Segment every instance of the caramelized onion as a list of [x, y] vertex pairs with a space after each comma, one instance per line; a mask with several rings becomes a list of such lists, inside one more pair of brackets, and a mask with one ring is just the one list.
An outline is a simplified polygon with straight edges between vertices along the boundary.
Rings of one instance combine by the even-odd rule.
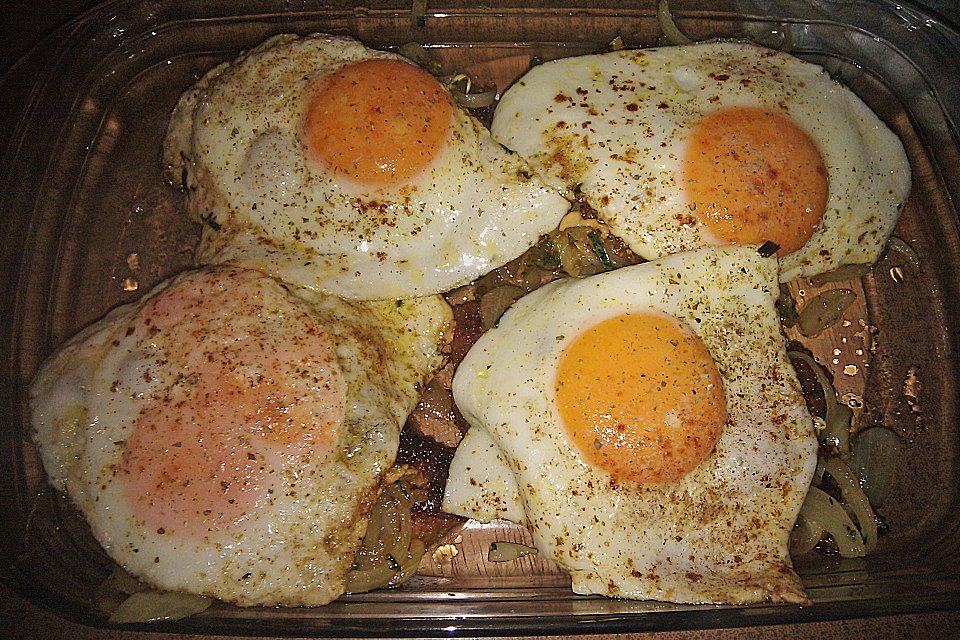
[[832, 458], [825, 463], [825, 472], [831, 476], [840, 488], [843, 505], [851, 512], [859, 527], [864, 547], [864, 554], [872, 552], [876, 545], [877, 539], [877, 525], [876, 518], [866, 495], [861, 488], [856, 477], [847, 465], [837, 458]]
[[517, 543], [503, 541], [491, 543], [488, 552], [487, 559], [491, 562], [505, 562], [512, 561], [524, 556], [539, 553], [536, 548]]
[[110, 615], [131, 595], [147, 589], [146, 585], [139, 582], [124, 569], [118, 566], [113, 571], [98, 587], [94, 593], [94, 601], [100, 611]]
[[893, 250], [903, 255], [907, 262], [914, 270], [918, 272], [922, 270], [919, 256], [915, 250], [904, 240], [896, 236], [891, 236], [887, 244], [888, 249]]
[[781, 284], [779, 296], [776, 301], [776, 305], [782, 325], [786, 327], [792, 327], [798, 322], [799, 318], [796, 307], [796, 302], [785, 284]]
[[787, 353], [789, 357], [801, 360], [809, 366], [822, 390], [826, 409], [825, 427], [819, 435], [820, 442], [829, 445], [834, 448], [841, 457], [846, 457], [849, 453], [849, 433], [852, 415], [852, 411], [848, 406], [837, 401], [835, 390], [824, 369], [807, 353], [797, 350], [792, 350]]
[[893, 476], [901, 445], [900, 440], [894, 432], [884, 427], [872, 427], [857, 434], [852, 447], [850, 461], [851, 470], [855, 472], [865, 493], [874, 507], [881, 505], [888, 485]]
[[801, 509], [801, 514], [810, 522], [814, 529], [819, 528], [825, 533], [831, 535], [841, 556], [846, 558], [861, 557], [865, 554], [864, 544], [860, 533], [841, 504], [823, 491], [815, 487], [810, 487]]
[[798, 323], [800, 331], [804, 336], [814, 337], [839, 320], [847, 309], [856, 299], [856, 294], [848, 289], [833, 289], [820, 293], [807, 303], [800, 313]]
[[852, 264], [840, 267], [834, 270], [813, 276], [810, 279], [811, 284], [818, 287], [829, 283], [860, 278], [870, 271], [871, 265], [867, 264]]
[[442, 70], [442, 66], [425, 47], [416, 42], [409, 42], [399, 47], [398, 52], [400, 55], [408, 59], [435, 76], [441, 75]]
[[130, 595], [109, 618], [109, 622], [115, 624], [142, 623], [165, 621], [176, 621], [204, 611], [210, 606], [213, 599], [193, 594], [174, 592], [148, 591], [142, 591]]
[[790, 554], [796, 556], [802, 555], [812, 550], [823, 536], [823, 528], [817, 523], [810, 520], [805, 516], [802, 510], [790, 535]]
[[693, 42], [690, 38], [681, 32], [677, 26], [671, 13], [668, 0], [658, 0], [657, 5], [657, 18], [661, 31], [668, 42], [673, 45], [682, 45], [689, 44]]
[[397, 586], [412, 576], [423, 555], [425, 547], [423, 542], [412, 537], [412, 522], [410, 511], [417, 496], [408, 495], [401, 480], [385, 488], [371, 510], [365, 534], [355, 563], [347, 577], [346, 593], [360, 593], [380, 588]]
[[489, 329], [496, 325], [503, 313], [517, 300], [524, 294], [524, 290], [520, 287], [509, 285], [502, 285], [488, 291], [481, 297], [480, 304], [481, 323], [484, 329]]

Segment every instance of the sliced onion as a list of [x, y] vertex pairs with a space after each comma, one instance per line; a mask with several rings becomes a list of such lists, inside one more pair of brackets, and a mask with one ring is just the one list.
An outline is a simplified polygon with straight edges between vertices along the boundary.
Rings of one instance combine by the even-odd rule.
[[843, 503], [857, 520], [863, 541], [865, 554], [872, 552], [877, 544], [877, 525], [876, 518], [866, 495], [861, 488], [857, 478], [846, 464], [837, 458], [831, 458], [826, 462], [825, 472], [831, 476], [840, 488]]
[[829, 283], [860, 278], [870, 271], [872, 265], [868, 264], [850, 264], [838, 268], [834, 270], [813, 276], [810, 279], [811, 284], [818, 287]]
[[790, 551], [791, 555], [796, 556], [802, 555], [812, 550], [823, 536], [823, 529], [819, 524], [811, 521], [801, 513], [798, 517], [797, 521], [790, 535]]
[[799, 321], [799, 315], [796, 308], [796, 302], [786, 285], [781, 284], [778, 298], [776, 301], [776, 307], [779, 313], [780, 319], [784, 327], [793, 327]]
[[489, 329], [496, 325], [503, 313], [517, 300], [523, 295], [524, 291], [521, 287], [510, 285], [502, 285], [492, 289], [484, 294], [480, 301], [480, 308], [481, 322], [484, 329]]
[[780, 26], [779, 31], [783, 37], [783, 42], [779, 50], [785, 53], [791, 53], [794, 46], [792, 31], [788, 24], [782, 23]]
[[831, 382], [827, 376], [825, 369], [804, 351], [792, 350], [787, 353], [789, 357], [802, 360], [809, 365], [822, 389], [826, 408], [825, 427], [819, 434], [819, 441], [835, 448], [840, 456], [844, 458], [849, 455], [849, 433], [852, 411], [848, 406], [837, 401], [836, 393]]
[[382, 562], [362, 568], [353, 568], [348, 574], [345, 592], [349, 594], [356, 593], [363, 593], [376, 589], [385, 587], [396, 573], [396, 569], [387, 562]]
[[488, 89], [478, 92], [471, 92], [473, 85], [471, 78], [464, 74], [457, 74], [443, 80], [451, 94], [459, 105], [468, 109], [474, 109], [487, 107], [493, 104], [496, 98], [496, 88]]
[[896, 236], [891, 236], [887, 244], [888, 249], [894, 250], [904, 256], [911, 267], [918, 272], [922, 270], [919, 256], [915, 250], [904, 240]]
[[658, 0], [657, 5], [657, 18], [662, 33], [669, 43], [673, 45], [683, 45], [692, 43], [693, 41], [679, 30], [670, 11], [668, 0]]
[[386, 586], [395, 587], [405, 582], [414, 575], [425, 552], [425, 546], [422, 540], [417, 539], [413, 539], [405, 558], [400, 564], [399, 570]]
[[555, 242], [560, 259], [562, 269], [568, 274], [575, 277], [583, 277], [596, 274], [607, 270], [595, 249], [591, 233], [596, 233], [591, 227], [586, 226], [569, 227], [558, 233]]
[[114, 624], [143, 623], [162, 621], [174, 621], [203, 612], [211, 605], [213, 599], [197, 595], [175, 592], [143, 591], [130, 595], [109, 618], [109, 622]]
[[472, 93], [452, 92], [455, 101], [461, 106], [467, 109], [477, 109], [491, 106], [495, 102], [497, 94], [496, 89], [489, 89], [481, 92]]
[[417, 42], [409, 42], [400, 46], [398, 50], [399, 54], [413, 62], [435, 76], [439, 76], [442, 71], [442, 66], [427, 49]]
[[397, 557], [401, 557], [407, 553], [411, 542], [412, 532], [412, 524], [410, 514], [410, 505], [403, 500], [394, 497], [389, 501], [384, 520], [384, 553]]
[[94, 593], [94, 602], [101, 611], [107, 614], [112, 614], [130, 595], [147, 589], [147, 587], [118, 565], [113, 571], [98, 587]]
[[821, 435], [821, 441], [835, 448], [840, 457], [845, 458], [849, 455], [849, 436], [853, 413], [851, 408], [841, 403], [835, 403], [832, 407], [832, 411], [828, 410], [828, 417], [825, 428]]
[[512, 561], [527, 555], [538, 554], [538, 549], [517, 543], [509, 542], [495, 542], [490, 544], [487, 557], [488, 561], [493, 562], [505, 562]]
[[416, 497], [407, 494], [399, 481], [385, 488], [371, 510], [366, 531], [356, 560], [347, 576], [346, 593], [360, 593], [380, 588], [397, 586], [413, 575], [424, 551], [424, 542], [412, 538], [412, 522], [410, 510]]
[[813, 337], [818, 335], [825, 329], [839, 320], [847, 309], [856, 299], [856, 294], [848, 289], [832, 289], [821, 293], [808, 302], [800, 313], [798, 323], [800, 331], [804, 336]]
[[850, 461], [851, 468], [860, 480], [861, 485], [871, 504], [875, 507], [882, 505], [886, 490], [893, 475], [901, 446], [900, 440], [894, 432], [884, 427], [873, 427], [857, 434], [852, 447]]
[[864, 543], [860, 533], [841, 504], [816, 487], [810, 487], [800, 512], [815, 527], [819, 527], [826, 533], [831, 535], [838, 548], [840, 555], [847, 558], [862, 557], [865, 553]]
[[411, 23], [415, 28], [419, 28], [425, 26], [426, 18], [426, 0], [413, 0], [411, 10]]

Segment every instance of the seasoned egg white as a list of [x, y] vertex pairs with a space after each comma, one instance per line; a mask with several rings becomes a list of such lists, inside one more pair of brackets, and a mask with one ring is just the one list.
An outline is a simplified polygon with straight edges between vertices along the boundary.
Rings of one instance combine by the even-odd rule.
[[351, 38], [318, 34], [306, 37], [276, 36], [231, 62], [215, 68], [182, 97], [171, 119], [165, 145], [165, 159], [176, 179], [188, 185], [190, 212], [205, 224], [196, 259], [205, 265], [226, 263], [255, 268], [297, 285], [353, 299], [407, 298], [447, 291], [510, 261], [534, 243], [539, 235], [555, 228], [570, 205], [560, 195], [531, 176], [524, 162], [495, 143], [480, 123], [455, 104], [447, 91], [428, 73], [394, 54], [370, 50]]
[[759, 244], [769, 239], [781, 246], [781, 281], [822, 273], [847, 264], [873, 263], [892, 231], [910, 188], [910, 168], [901, 142], [856, 95], [829, 77], [824, 69], [784, 53], [733, 41], [624, 51], [556, 60], [534, 67], [511, 87], [500, 100], [491, 129], [494, 138], [527, 159], [545, 181], [568, 195], [579, 192], [609, 226], [639, 255], [648, 259], [706, 246], [726, 244]]
[[[689, 252], [579, 280], [555, 281], [522, 298], [471, 348], [452, 381], [456, 404], [471, 426], [452, 463], [443, 509], [483, 521], [504, 517], [527, 525], [539, 550], [570, 572], [575, 593], [693, 603], [747, 603], [765, 600], [805, 602], [803, 587], [791, 567], [787, 540], [815, 468], [817, 443], [812, 420], [786, 353], [774, 305], [778, 290], [777, 259], [760, 256], [754, 247], [727, 247]], [[655, 328], [647, 341], [634, 339], [646, 331], [644, 322]]]
[[367, 514], [396, 455], [401, 426], [416, 403], [421, 385], [440, 367], [452, 317], [448, 306], [438, 295], [404, 303], [353, 303], [306, 291], [303, 298], [261, 273], [226, 266], [189, 272], [162, 283], [141, 301], [120, 307], [74, 337], [45, 362], [30, 388], [33, 434], [52, 485], [70, 495], [109, 555], [139, 579], [161, 589], [198, 593], [242, 605], [318, 606], [340, 596], [366, 526]]

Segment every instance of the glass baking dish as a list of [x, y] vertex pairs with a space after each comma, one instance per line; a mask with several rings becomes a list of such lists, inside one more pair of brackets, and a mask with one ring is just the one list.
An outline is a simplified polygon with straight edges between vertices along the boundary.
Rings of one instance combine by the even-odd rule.
[[[108, 1], [48, 37], [2, 79], [4, 94], [18, 96], [20, 109], [2, 115], [6, 143], [0, 172], [4, 235], [3, 377], [2, 470], [2, 580], [19, 594], [64, 618], [95, 626], [107, 625], [91, 594], [113, 567], [68, 501], [49, 489], [27, 430], [26, 388], [39, 363], [68, 336], [117, 305], [132, 300], [164, 278], [189, 266], [198, 229], [181, 214], [182, 196], [162, 178], [160, 149], [167, 118], [179, 94], [210, 68], [276, 33], [345, 32], [378, 49], [417, 40], [447, 65], [503, 90], [537, 58], [547, 59], [597, 51], [619, 35], [628, 47], [655, 44], [659, 31], [653, 2], [430, 2], [422, 25], [412, 18], [409, 1], [342, 6], [306, 1], [236, 2], [189, 0], [182, 2]], [[885, 424], [899, 433], [905, 445], [883, 514], [890, 528], [876, 552], [862, 561], [808, 554], [796, 563], [814, 605], [686, 606], [574, 596], [562, 571], [535, 557], [495, 566], [484, 560], [490, 540], [529, 540], [517, 527], [469, 523], [450, 540], [458, 554], [427, 554], [417, 577], [399, 589], [346, 597], [318, 609], [239, 608], [218, 603], [201, 615], [149, 629], [179, 632], [254, 635], [432, 635], [601, 632], [720, 627], [812, 621], [955, 608], [960, 604], [960, 392], [960, 240], [956, 203], [960, 197], [960, 82], [953, 66], [960, 57], [960, 35], [933, 17], [903, 2], [677, 1], [673, 8], [682, 29], [696, 39], [733, 36], [781, 48], [821, 65], [861, 96], [903, 140], [914, 171], [913, 191], [895, 232], [919, 254], [919, 266], [890, 251], [867, 276], [850, 284], [859, 293], [858, 322], [820, 338], [812, 348], [833, 368], [839, 392], [856, 400], [856, 425]], [[828, 352], [842, 344], [860, 345], [833, 359]]]

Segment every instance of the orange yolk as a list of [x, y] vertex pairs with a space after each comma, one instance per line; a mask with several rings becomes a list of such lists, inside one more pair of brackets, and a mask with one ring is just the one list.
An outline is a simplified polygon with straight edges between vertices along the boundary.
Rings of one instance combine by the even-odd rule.
[[780, 246], [779, 255], [786, 255], [802, 247], [814, 232], [824, 213], [828, 197], [828, 184], [826, 167], [818, 148], [808, 135], [784, 115], [758, 108], [731, 108], [711, 113], [694, 127], [682, 165], [683, 182], [692, 214], [719, 240], [732, 244], [759, 244], [769, 240]]
[[412, 64], [392, 59], [373, 59], [346, 65], [320, 81], [306, 115], [305, 126], [305, 144], [310, 155], [335, 173], [365, 185], [378, 187], [401, 184], [423, 171], [442, 150], [452, 125], [454, 109], [449, 96], [433, 76]]
[[558, 409], [565, 429], [589, 464], [609, 472], [614, 479], [649, 484], [672, 481], [692, 470], [711, 453], [726, 421], [727, 414], [722, 381], [714, 361], [698, 336], [673, 317], [657, 312], [624, 314], [601, 322], [583, 331], [562, 352], [555, 384]]
[[[239, 521], [264, 502], [280, 479], [279, 468], [300, 468], [302, 458], [318, 461], [330, 455], [338, 445], [345, 406], [345, 384], [337, 362], [334, 341], [318, 327], [308, 324], [262, 335], [242, 328], [232, 331], [223, 318], [249, 307], [259, 311], [251, 297], [242, 295], [242, 280], [233, 291], [210, 279], [156, 296], [139, 314], [150, 334], [163, 344], [181, 343], [171, 360], [183, 369], [175, 384], [140, 410], [124, 448], [120, 466], [124, 493], [134, 513], [147, 527], [172, 535], [202, 536]], [[229, 339], [209, 338], [225, 332]]]

